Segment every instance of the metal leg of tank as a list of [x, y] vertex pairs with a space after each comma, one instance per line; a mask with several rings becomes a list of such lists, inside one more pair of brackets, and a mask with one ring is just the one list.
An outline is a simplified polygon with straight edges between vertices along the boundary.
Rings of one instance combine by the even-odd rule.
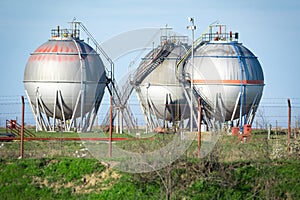
[[237, 97], [236, 100], [235, 106], [233, 111], [232, 116], [230, 121], [233, 121], [234, 120], [234, 116], [235, 116], [238, 105], [238, 104], [240, 100], [241, 93], [239, 92]]
[[[67, 123], [65, 111], [65, 107], [63, 103], [63, 96], [61, 91], [59, 90], [56, 91], [55, 98], [53, 106], [54, 106], [52, 118], [52, 124], [51, 121], [50, 116], [47, 116], [45, 106], [40, 94], [37, 89], [35, 101], [35, 106], [32, 102], [26, 91], [27, 97], [29, 101], [36, 123], [36, 127], [37, 131], [45, 130], [46, 131], [55, 131], [55, 127], [58, 127], [60, 131], [71, 131], [71, 128], [74, 127], [74, 130], [86, 131], [90, 131], [96, 115], [97, 109], [98, 111], [99, 106], [93, 106], [86, 116], [82, 117], [86, 119], [80, 119], [81, 122], [85, 122], [84, 124], [80, 123], [76, 123], [75, 115], [79, 108], [79, 102], [80, 104], [82, 99], [81, 97], [82, 92], [80, 91], [78, 95], [74, 110], [73, 111], [71, 119]], [[60, 110], [61, 115], [61, 119], [57, 117], [57, 109]]]
[[28, 94], [27, 90], [25, 90], [26, 95], [31, 109], [34, 116], [34, 118], [36, 122], [36, 131], [41, 130], [42, 130], [42, 127], [40, 123], [37, 122], [39, 122], [38, 117], [36, 112], [36, 108], [32, 102]]
[[54, 102], [53, 106], [54, 104], [53, 113], [53, 120], [52, 131], [55, 131], [56, 120], [55, 116], [56, 116], [57, 100], [57, 93], [58, 93], [56, 90], [55, 95]]
[[43, 125], [41, 118], [42, 120], [42, 118], [41, 114], [39, 110], [39, 105], [38, 98], [36, 95], [35, 101], [37, 101], [35, 103], [36, 107], [35, 105], [36, 110], [35, 110], [37, 117], [37, 123], [40, 124], [41, 129], [42, 131], [44, 127], [44, 123]]
[[146, 111], [146, 133], [148, 133], [152, 123], [151, 115], [150, 110], [150, 106], [148, 101], [147, 99], [147, 103], [146, 106], [147, 104], [146, 109], [145, 113]]
[[71, 120], [70, 118], [69, 128], [68, 126], [67, 130], [70, 131], [73, 123], [73, 127], [75, 128], [76, 126], [76, 132], [77, 130], [77, 125], [76, 121], [75, 114], [77, 111], [79, 103], [81, 99], [81, 90], [80, 90], [77, 97], [74, 109], [72, 115]]
[[152, 121], [152, 125], [151, 123], [152, 127], [150, 128], [154, 129], [156, 127], [160, 126], [160, 125], [157, 114], [156, 115], [157, 111], [157, 110], [152, 100], [150, 100], [151, 115], [152, 117], [151, 116]]
[[120, 134], [124, 133], [123, 132], [123, 112], [121, 109], [120, 114], [119, 123], [120, 121], [119, 125], [120, 123]]
[[[180, 118], [179, 121], [178, 126], [180, 129], [184, 129], [185, 127], [185, 121], [187, 121], [182, 118]], [[185, 103], [183, 107], [181, 107], [181, 113], [186, 113], [188, 109], [187, 107], [187, 103], [186, 105]], [[186, 127], [188, 126], [187, 124]]]
[[77, 122], [76, 117], [73, 121], [74, 127], [74, 132], [75, 132], [79, 131], [77, 129]]
[[[47, 113], [46, 112], [43, 100], [42, 101], [41, 96], [38, 92], [37, 90], [38, 104], [36, 104], [40, 107], [41, 107], [43, 113]], [[45, 123], [43, 123], [45, 127], [46, 130], [49, 130], [50, 124], [49, 118], [47, 116], [46, 114], [44, 118], [41, 119], [45, 119], [42, 121]], [[41, 114], [42, 116], [42, 113]]]
[[92, 129], [94, 122], [94, 121], [96, 117], [95, 109], [91, 109], [93, 110], [90, 110], [86, 116], [85, 125], [84, 123], [83, 129], [82, 131], [86, 132], [90, 132]]
[[128, 133], [131, 133], [131, 129], [136, 130], [137, 123], [134, 118], [134, 114], [132, 112], [128, 103], [127, 101], [125, 105], [123, 105], [124, 108], [122, 112], [122, 116], [121, 120], [122, 126], [121, 124], [122, 130], [124, 130], [123, 119], [127, 126], [127, 129]]
[[99, 109], [99, 105], [94, 105], [96, 106], [92, 106], [92, 108], [88, 113], [87, 117], [86, 118], [86, 122], [84, 127], [82, 131], [85, 131], [90, 132], [92, 129], [94, 122], [96, 118], [98, 109]]
[[189, 93], [185, 90], [184, 90], [185, 92], [184, 93], [187, 100], [191, 106], [189, 106], [190, 117], [189, 120], [189, 125], [190, 131], [194, 131], [194, 126], [196, 129], [197, 125], [197, 110], [194, 105], [198, 105], [197, 104], [196, 98], [197, 99], [194, 95], [193, 98], [190, 98]]
[[119, 108], [116, 108], [116, 116], [115, 125], [115, 129], [116, 133], [119, 133], [119, 119], [120, 117]]
[[254, 117], [255, 117], [255, 115], [258, 105], [259, 101], [258, 103], [257, 101], [259, 94], [260, 93], [257, 93], [252, 103], [246, 119], [247, 124], [251, 124], [252, 125]]
[[146, 95], [146, 99], [141, 93], [139, 88], [136, 88], [137, 95], [140, 105], [141, 109], [145, 119], [146, 125], [146, 132], [147, 134], [149, 128], [149, 130], [153, 130], [156, 127], [160, 126], [160, 123], [158, 119], [157, 113], [157, 109], [152, 100]]
[[[43, 100], [42, 101], [41, 96], [37, 88], [36, 92], [35, 105], [32, 105], [32, 107], [34, 107], [33, 112], [35, 116], [36, 122], [36, 127], [37, 131], [45, 130], [48, 131], [49, 129], [48, 130], [50, 123], [49, 118], [47, 118]], [[32, 101], [30, 101], [31, 103], [32, 104]]]
[[[168, 95], [169, 97], [169, 101], [170, 103], [168, 105], [168, 110], [171, 114], [173, 124], [174, 123], [176, 122], [174, 121], [178, 121], [180, 116], [179, 117], [180, 113], [180, 104], [178, 103], [174, 103], [172, 99], [170, 92]], [[179, 107], [174, 107], [174, 105], [178, 106]]]
[[122, 134], [123, 132], [123, 122], [122, 124], [123, 120], [123, 109], [121, 107], [117, 107], [116, 110], [116, 133], [118, 133]]
[[135, 89], [137, 94], [138, 101], [140, 105], [141, 110], [143, 114], [145, 122], [146, 122], [146, 133], [148, 130], [147, 131], [148, 126], [147, 128], [149, 121], [149, 119], [147, 111], [148, 110], [147, 107], [144, 102], [145, 102], [145, 101], [141, 92], [141, 91], [140, 87], [136, 87]]
[[59, 121], [59, 120], [56, 119], [56, 113], [57, 115], [56, 111], [58, 106], [59, 107], [58, 103], [59, 104], [58, 100], [59, 92], [57, 91], [56, 90], [55, 95], [53, 107], [53, 117], [52, 115], [53, 122], [52, 127], [50, 124], [50, 127], [49, 127], [51, 131], [55, 131], [55, 128], [57, 124], [60, 128], [61, 126], [61, 125]]
[[79, 131], [82, 132], [87, 132], [91, 131], [93, 122], [95, 118], [95, 116], [93, 112], [94, 112], [93, 109], [91, 111], [86, 114], [82, 116], [82, 119], [80, 116], [81, 125], [80, 123]]
[[163, 126], [161, 127], [166, 128], [167, 124], [166, 119], [166, 114], [168, 107], [168, 94], [166, 94], [165, 105], [164, 111], [163, 122]]
[[63, 126], [62, 126], [65, 131], [66, 129], [66, 121], [64, 109], [63, 100], [62, 94], [60, 90], [58, 92], [58, 102], [61, 110], [63, 122], [62, 120], [63, 125], [62, 123]]
[[98, 110], [100, 106], [100, 103], [102, 99], [103, 95], [101, 94], [95, 98], [92, 105], [90, 109], [87, 113], [88, 114], [83, 115], [83, 118], [85, 118], [80, 120], [83, 122], [81, 131], [84, 132], [90, 132], [92, 129], [94, 124], [95, 118], [96, 120]]
[[225, 114], [226, 114], [224, 109], [225, 109], [224, 101], [223, 101], [221, 93], [216, 94], [218, 95], [217, 101], [218, 107], [218, 116], [219, 120], [221, 123], [225, 122]]
[[158, 123], [156, 114], [153, 106], [154, 106], [152, 101], [149, 99], [147, 103], [146, 120], [146, 130], [147, 128], [146, 132], [151, 131], [156, 127], [157, 127], [159, 123]]
[[203, 111], [204, 118], [206, 122], [208, 125], [209, 130], [212, 131], [214, 130], [214, 126], [212, 122], [206, 114], [206, 113], [207, 112]]

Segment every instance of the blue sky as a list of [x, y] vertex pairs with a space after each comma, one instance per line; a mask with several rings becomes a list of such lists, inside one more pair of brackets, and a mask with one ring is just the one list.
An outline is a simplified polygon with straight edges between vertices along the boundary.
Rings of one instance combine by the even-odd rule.
[[213, 21], [218, 20], [226, 25], [232, 30], [240, 33], [240, 41], [254, 53], [259, 59], [263, 68], [266, 84], [263, 98], [300, 98], [300, 89], [298, 85], [300, 73], [300, 68], [298, 60], [300, 56], [299, 46], [300, 26], [298, 21], [300, 14], [300, 0], [275, 0], [271, 1], [259, 0], [246, 1], [236, 0], [219, 1], [215, 0], [206, 1], [196, 0], [168, 0], [164, 1], [154, 0], [106, 0], [88, 1], [69, 0], [57, 1], [38, 1], [28, 0], [24, 1], [10, 0], [0, 0], [0, 36], [2, 43], [0, 48], [1, 66], [0, 92], [1, 96], [12, 95], [24, 95], [23, 76], [26, 63], [29, 56], [37, 47], [48, 40], [50, 36], [50, 30], [58, 25], [63, 27], [75, 17], [86, 25], [89, 30], [100, 43], [118, 34], [135, 29], [150, 27], [161, 27], [167, 24], [183, 34], [190, 35], [186, 27], [189, 23], [187, 17], [194, 17], [197, 26], [196, 37]]

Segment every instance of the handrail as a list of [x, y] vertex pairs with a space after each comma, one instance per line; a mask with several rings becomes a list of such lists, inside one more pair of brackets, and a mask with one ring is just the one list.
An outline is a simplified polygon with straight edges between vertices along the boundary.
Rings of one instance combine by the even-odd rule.
[[96, 51], [97, 53], [97, 49], [101, 52], [101, 56], [102, 54], [106, 60], [107, 60], [110, 65], [111, 69], [109, 71], [105, 66], [105, 68], [108, 73], [108, 77], [109, 79], [114, 81], [114, 73], [113, 75], [114, 69], [114, 64], [112, 60], [106, 53], [102, 48], [95, 38], [92, 35], [83, 24], [84, 23], [79, 22], [75, 22], [73, 23], [78, 23], [79, 25], [96, 46]]

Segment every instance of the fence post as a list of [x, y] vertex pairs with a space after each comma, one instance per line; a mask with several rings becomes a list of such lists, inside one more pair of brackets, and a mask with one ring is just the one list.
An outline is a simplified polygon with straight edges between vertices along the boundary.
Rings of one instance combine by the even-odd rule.
[[22, 102], [22, 117], [21, 130], [21, 134], [20, 149], [20, 159], [24, 158], [23, 157], [24, 151], [24, 103], [25, 105], [24, 100], [24, 96], [21, 96]]
[[112, 156], [112, 139], [113, 123], [113, 98], [114, 97], [110, 96], [110, 117], [109, 132], [108, 150], [108, 157], [111, 158]]
[[268, 126], [268, 135], [267, 139], [270, 140], [271, 131], [272, 127], [270, 123]]
[[198, 158], [201, 158], [201, 151], [200, 153], [201, 149], [201, 129], [202, 113], [201, 103], [201, 99], [202, 98], [198, 97]]
[[288, 103], [288, 150], [287, 148], [288, 152], [288, 156], [290, 156], [290, 144], [291, 130], [291, 106], [290, 99], [287, 99]]

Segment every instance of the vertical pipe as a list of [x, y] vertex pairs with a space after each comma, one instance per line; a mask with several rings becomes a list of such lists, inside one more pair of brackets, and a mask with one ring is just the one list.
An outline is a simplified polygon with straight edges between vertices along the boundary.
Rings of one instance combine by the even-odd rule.
[[113, 104], [113, 98], [111, 95], [110, 100], [110, 118], [109, 133], [109, 142], [108, 149], [109, 147], [108, 152], [108, 157], [111, 158], [112, 156], [112, 136], [113, 122], [112, 117], [113, 119], [113, 113], [112, 111], [113, 107], [112, 102]]
[[24, 158], [23, 157], [24, 151], [24, 103], [25, 105], [24, 100], [24, 96], [21, 97], [22, 101], [22, 116], [21, 131], [21, 135], [20, 150], [20, 159]]
[[201, 99], [199, 96], [198, 98], [198, 158], [201, 158], [201, 129], [202, 113], [201, 103]]
[[291, 106], [290, 99], [287, 99], [288, 103], [288, 150], [287, 148], [288, 152], [288, 156], [290, 156], [290, 143], [291, 129]]

